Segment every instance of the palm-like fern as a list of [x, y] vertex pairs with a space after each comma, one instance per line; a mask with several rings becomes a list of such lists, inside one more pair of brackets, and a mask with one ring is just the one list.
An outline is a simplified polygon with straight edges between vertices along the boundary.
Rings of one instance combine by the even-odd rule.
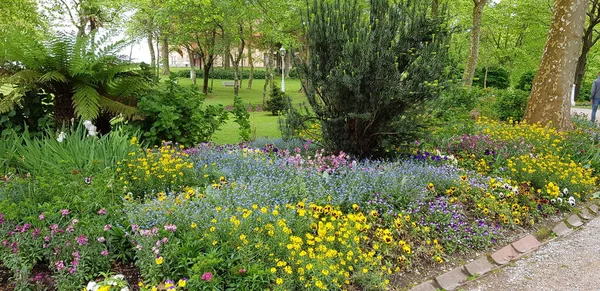
[[0, 85], [9, 83], [12, 87], [12, 91], [0, 100], [0, 113], [7, 112], [20, 103], [26, 91], [41, 89], [54, 95], [54, 118], [58, 124], [64, 123], [75, 117], [92, 120], [99, 116], [102, 110], [122, 114], [129, 117], [135, 115], [136, 111], [134, 94], [138, 91], [144, 89], [147, 83], [133, 70], [133, 66], [117, 57], [117, 52], [125, 46], [124, 42], [119, 42], [106, 46], [100, 45], [107, 42], [108, 37], [102, 37], [95, 41], [93, 35], [86, 37], [76, 37], [72, 35], [61, 34], [49, 38], [45, 43], [41, 43], [35, 39], [21, 35], [12, 37], [5, 47], [0, 48], [4, 50], [3, 61], [4, 65], [0, 64]]

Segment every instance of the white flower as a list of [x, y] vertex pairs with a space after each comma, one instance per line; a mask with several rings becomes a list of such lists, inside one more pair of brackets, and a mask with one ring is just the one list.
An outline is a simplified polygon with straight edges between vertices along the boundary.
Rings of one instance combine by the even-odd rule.
[[91, 136], [96, 136], [97, 133], [96, 128], [94, 125], [91, 125], [88, 129], [88, 135]]
[[554, 199], [552, 199], [550, 200], [551, 204], [555, 204], [556, 202], [556, 200]]
[[563, 201], [563, 199], [559, 197], [558, 199], [557, 197], [557, 201], [558, 203], [562, 203]]
[[118, 274], [116, 275], [112, 277], [119, 280], [124, 280], [125, 278], [125, 276], [121, 274]]
[[86, 287], [86, 290], [89, 291], [97, 291], [99, 287], [99, 285], [95, 282], [89, 282]]
[[563, 194], [568, 195], [569, 191], [567, 188], [564, 188], [563, 190]]
[[65, 133], [61, 131], [59, 135], [58, 136], [57, 141], [61, 143], [62, 143], [65, 138], [66, 138], [66, 134]]
[[120, 291], [130, 291], [130, 289], [126, 286], [127, 287], [123, 287]]
[[573, 200], [569, 200], [569, 202], [568, 202], [571, 207], [574, 207], [575, 205], [575, 201]]
[[87, 129], [89, 130], [89, 127], [94, 125], [92, 123], [90, 120], [85, 120], [83, 123], [83, 124], [86, 128]]

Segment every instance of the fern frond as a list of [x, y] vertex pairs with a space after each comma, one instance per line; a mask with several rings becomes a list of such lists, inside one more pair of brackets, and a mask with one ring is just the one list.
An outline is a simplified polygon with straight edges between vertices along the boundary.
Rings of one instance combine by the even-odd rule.
[[27, 69], [16, 72], [17, 73], [13, 74], [9, 79], [9, 82], [15, 84], [19, 84], [17, 83], [29, 85], [36, 83], [38, 80], [39, 82], [40, 74], [38, 71]]
[[122, 114], [126, 118], [130, 118], [137, 115], [138, 111], [136, 107], [127, 105], [122, 103], [103, 96], [101, 96], [100, 99], [100, 103], [101, 107], [113, 113], [118, 114]]
[[64, 75], [57, 71], [52, 71], [48, 72], [39, 77], [39, 79], [41, 82], [45, 82], [54, 81], [65, 83], [67, 82], [67, 78]]
[[96, 88], [89, 84], [83, 83], [74, 86], [73, 103], [76, 115], [84, 119], [90, 120], [95, 118], [99, 115], [100, 101], [100, 96]]

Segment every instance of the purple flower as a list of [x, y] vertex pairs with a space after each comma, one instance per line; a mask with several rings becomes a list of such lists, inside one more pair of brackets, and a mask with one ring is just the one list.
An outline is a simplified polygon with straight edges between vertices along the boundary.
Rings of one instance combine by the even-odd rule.
[[103, 237], [99, 237], [98, 239], [97, 237], [97, 241], [102, 243], [105, 242], [105, 238]]
[[103, 250], [100, 254], [103, 256], [107, 256], [108, 254], [108, 250]]
[[104, 226], [104, 231], [106, 231], [110, 230], [112, 226], [110, 225], [112, 224], [108, 224]]
[[210, 282], [213, 277], [212, 273], [208, 272], [206, 273], [204, 273], [201, 277], [201, 279], [206, 281], [208, 282], [209, 280]]
[[175, 232], [177, 228], [176, 225], [172, 224], [165, 224], [164, 228], [166, 231], [170, 231]]
[[45, 218], [45, 214], [42, 212], [39, 216], [39, 220], [44, 220]]
[[64, 262], [62, 260], [58, 260], [60, 261], [55, 262], [55, 266], [58, 271], [60, 271], [64, 269], [65, 267]]
[[105, 215], [107, 214], [107, 210], [104, 208], [102, 208], [96, 212], [100, 215]]
[[86, 245], [88, 242], [88, 238], [84, 235], [83, 234], [81, 235], [77, 238], [77, 243], [81, 246]]
[[62, 216], [63, 217], [67, 216], [70, 212], [71, 211], [67, 209], [63, 209], [61, 210], [60, 211], [60, 212]]

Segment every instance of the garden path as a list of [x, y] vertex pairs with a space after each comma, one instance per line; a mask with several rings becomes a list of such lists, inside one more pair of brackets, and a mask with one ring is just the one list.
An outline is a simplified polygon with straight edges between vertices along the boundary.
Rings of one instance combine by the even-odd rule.
[[591, 116], [591, 112], [592, 110], [588, 108], [571, 108], [571, 111], [572, 115], [579, 113], [581, 114], [585, 114], [588, 116], [588, 120]]
[[491, 290], [542, 290], [546, 291], [555, 290], [600, 290], [600, 216], [589, 222], [580, 229], [564, 237], [560, 237], [541, 247], [530, 255], [504, 268], [494, 271], [483, 277], [468, 283], [460, 288], [464, 290], [474, 291]]

